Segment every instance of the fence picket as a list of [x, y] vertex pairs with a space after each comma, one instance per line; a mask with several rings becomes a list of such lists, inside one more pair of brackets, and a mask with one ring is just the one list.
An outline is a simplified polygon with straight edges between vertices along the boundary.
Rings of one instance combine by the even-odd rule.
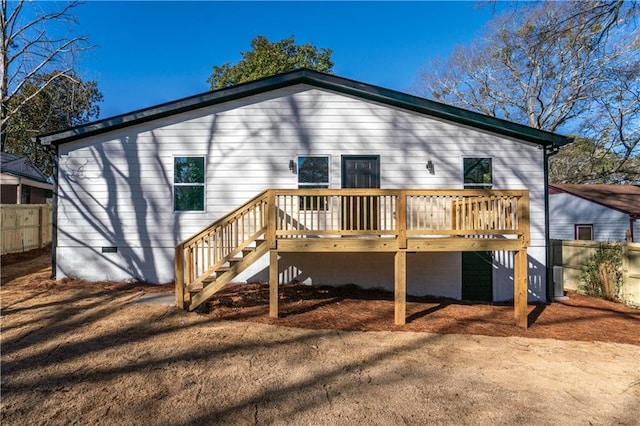
[[1, 204], [0, 211], [2, 227], [1, 236], [2, 240], [1, 247], [1, 254], [11, 253], [30, 250], [43, 247], [51, 242], [52, 232], [52, 206], [45, 204]]

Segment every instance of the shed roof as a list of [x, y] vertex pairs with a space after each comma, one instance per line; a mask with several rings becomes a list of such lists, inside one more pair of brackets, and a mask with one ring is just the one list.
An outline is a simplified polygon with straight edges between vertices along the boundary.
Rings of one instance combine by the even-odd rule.
[[549, 184], [550, 192], [558, 191], [571, 194], [576, 196], [599, 204], [631, 215], [636, 216], [640, 216], [640, 186], [632, 185], [583, 184]]
[[31, 179], [39, 182], [48, 183], [46, 175], [36, 167], [28, 157], [18, 155], [5, 152], [0, 153], [1, 158], [0, 163], [0, 172]]
[[536, 129], [504, 120], [440, 103], [401, 92], [307, 69], [298, 69], [293, 71], [230, 87], [208, 92], [116, 116], [57, 132], [42, 135], [37, 138], [42, 144], [59, 144], [169, 116], [297, 84], [305, 84], [420, 113], [527, 141], [546, 146], [560, 146], [571, 142], [565, 136]]

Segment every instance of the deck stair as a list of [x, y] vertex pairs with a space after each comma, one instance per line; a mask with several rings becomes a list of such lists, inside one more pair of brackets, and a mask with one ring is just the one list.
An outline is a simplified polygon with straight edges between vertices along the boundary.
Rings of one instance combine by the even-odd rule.
[[266, 192], [254, 198], [229, 214], [213, 223], [202, 231], [176, 246], [176, 305], [182, 309], [195, 310], [243, 271], [269, 251], [269, 246], [264, 239], [266, 230], [266, 207], [267, 201]]

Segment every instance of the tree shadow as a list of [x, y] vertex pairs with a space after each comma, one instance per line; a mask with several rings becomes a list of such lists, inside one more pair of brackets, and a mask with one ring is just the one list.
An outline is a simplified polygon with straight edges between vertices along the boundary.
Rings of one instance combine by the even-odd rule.
[[547, 304], [539, 303], [537, 303], [532, 311], [528, 314], [527, 321], [528, 327], [530, 327], [535, 324], [539, 317], [540, 317], [547, 307]]
[[444, 302], [434, 306], [430, 307], [426, 309], [412, 314], [407, 317], [406, 320], [407, 323], [411, 323], [419, 319], [445, 308], [452, 303]]

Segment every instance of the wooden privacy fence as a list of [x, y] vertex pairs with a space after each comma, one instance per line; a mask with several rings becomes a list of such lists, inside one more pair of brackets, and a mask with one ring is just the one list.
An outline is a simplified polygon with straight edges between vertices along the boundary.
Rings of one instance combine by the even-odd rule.
[[51, 242], [52, 234], [52, 206], [45, 204], [27, 204], [23, 205], [7, 204], [0, 205], [1, 235], [2, 240], [1, 245], [1, 254], [20, 252], [43, 247]]
[[[581, 285], [580, 276], [582, 268], [600, 247], [613, 247], [614, 243], [610, 243], [594, 241], [551, 240], [552, 266], [562, 266], [562, 277], [565, 290], [579, 291]], [[623, 247], [622, 278], [622, 286], [618, 294], [626, 305], [640, 307], [640, 243], [625, 243]]]

